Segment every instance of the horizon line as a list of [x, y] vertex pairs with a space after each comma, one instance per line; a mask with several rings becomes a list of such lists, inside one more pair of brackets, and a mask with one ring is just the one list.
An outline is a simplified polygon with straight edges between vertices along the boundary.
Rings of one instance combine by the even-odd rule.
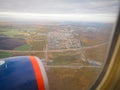
[[25, 12], [27, 13], [17, 12], [0, 12], [0, 18], [4, 19], [2, 20], [6, 19], [10, 19], [17, 20], [22, 19], [23, 21], [28, 20], [34, 21], [38, 20], [36, 21], [42, 20], [47, 21], [45, 20], [52, 21], [88, 21], [92, 22], [90, 21], [106, 22], [115, 22], [117, 18], [117, 15], [115, 14], [111, 14], [113, 13], [109, 14], [105, 13], [107, 14], [102, 13], [104, 14], [100, 13], [99, 14], [95, 13], [97, 14], [93, 13], [87, 13], [71, 14], [61, 14], [63, 13], [59, 14], [54, 14], [56, 13], [52, 14], [38, 13], [29, 13]]

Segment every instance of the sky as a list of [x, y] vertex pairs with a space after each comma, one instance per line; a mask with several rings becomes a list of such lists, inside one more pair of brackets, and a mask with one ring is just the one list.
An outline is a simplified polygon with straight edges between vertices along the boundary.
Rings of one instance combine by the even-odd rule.
[[0, 20], [9, 19], [13, 19], [34, 20], [51, 20], [55, 21], [57, 20], [70, 21], [68, 20], [77, 21], [92, 21], [107, 22], [111, 22], [115, 20], [118, 11], [118, 7], [120, 3], [120, 0], [0, 0]]

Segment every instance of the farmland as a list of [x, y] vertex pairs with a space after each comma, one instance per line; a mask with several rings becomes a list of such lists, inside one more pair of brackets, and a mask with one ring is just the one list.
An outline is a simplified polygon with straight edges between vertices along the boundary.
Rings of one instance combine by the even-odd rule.
[[[112, 27], [112, 26], [113, 25], [108, 23], [100, 25], [95, 23], [93, 24], [87, 25], [83, 25], [80, 23], [76, 25], [70, 23], [66, 24], [36, 24], [32, 24], [10, 23], [0, 22], [0, 58], [4, 58], [13, 56], [17, 56], [34, 55], [40, 58], [43, 62], [45, 66], [49, 82], [50, 88], [50, 90], [85, 90], [91, 87], [91, 86], [97, 78], [104, 64], [107, 54], [108, 47], [110, 39]], [[100, 63], [98, 64], [92, 64], [93, 62], [96, 63]]]

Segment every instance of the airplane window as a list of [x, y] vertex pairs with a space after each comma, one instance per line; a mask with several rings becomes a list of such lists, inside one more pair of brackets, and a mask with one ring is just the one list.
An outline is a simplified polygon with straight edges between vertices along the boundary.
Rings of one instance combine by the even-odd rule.
[[[112, 37], [114, 33], [114, 29], [116, 24], [119, 8], [119, 0], [1, 0], [0, 5], [0, 60], [11, 57], [18, 56], [31, 56], [29, 55], [37, 56], [41, 60], [44, 65], [47, 74], [49, 85], [50, 90], [87, 90], [91, 87], [98, 77], [105, 63], [109, 48]], [[1, 61], [0, 65], [5, 62]]]

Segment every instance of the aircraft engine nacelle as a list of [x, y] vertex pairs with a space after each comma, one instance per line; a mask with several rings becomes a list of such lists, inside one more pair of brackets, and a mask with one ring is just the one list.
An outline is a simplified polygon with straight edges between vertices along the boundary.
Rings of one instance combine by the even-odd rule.
[[0, 90], [47, 90], [49, 89], [48, 85], [48, 81], [46, 73], [43, 65], [40, 59], [36, 57], [32, 56], [19, 56], [17, 57], [6, 58], [6, 59], [0, 61], [0, 86]]

